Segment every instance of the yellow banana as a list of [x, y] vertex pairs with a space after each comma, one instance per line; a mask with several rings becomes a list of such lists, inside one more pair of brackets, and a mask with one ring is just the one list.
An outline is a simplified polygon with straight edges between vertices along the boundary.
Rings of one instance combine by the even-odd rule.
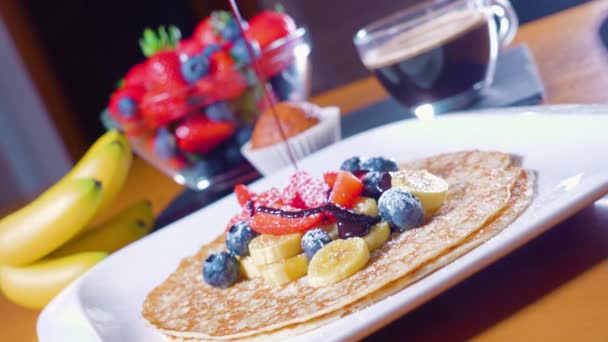
[[133, 242], [146, 235], [149, 231], [142, 221], [129, 219], [111, 220], [97, 228], [86, 232], [80, 236], [64, 245], [49, 255], [49, 257], [59, 257], [89, 251], [98, 251], [111, 253]]
[[148, 232], [152, 230], [155, 220], [151, 202], [147, 200], [140, 200], [125, 208], [120, 211], [100, 224], [88, 227], [78, 236], [73, 239], [75, 239], [91, 230], [95, 230], [103, 226], [106, 226], [112, 222], [121, 221], [141, 221], [141, 225], [146, 228]]
[[72, 179], [90, 177], [97, 179], [104, 185], [104, 193], [102, 201], [99, 208], [100, 212], [108, 208], [119, 192], [124, 186], [132, 160], [132, 154], [130, 146], [125, 137], [115, 131], [110, 131], [102, 136], [87, 152], [73, 168], [58, 182], [49, 190], [55, 190], [61, 187], [63, 183]]
[[24, 265], [37, 260], [56, 249], [79, 233], [91, 220], [97, 211], [102, 200], [102, 186], [100, 182], [91, 178], [83, 178], [65, 182], [60, 189], [50, 190], [28, 205], [0, 220], [0, 264], [15, 265]]
[[6, 266], [7, 265], [0, 266], [0, 287], [7, 298], [15, 303], [28, 308], [37, 309], [41, 309], [66, 286], [108, 255], [107, 253], [99, 252], [87, 252], [55, 259], [45, 259], [27, 266], [18, 267]]

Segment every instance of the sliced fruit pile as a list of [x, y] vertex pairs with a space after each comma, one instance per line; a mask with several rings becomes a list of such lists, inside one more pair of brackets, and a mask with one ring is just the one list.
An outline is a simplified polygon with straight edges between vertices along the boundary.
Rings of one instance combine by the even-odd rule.
[[297, 77], [293, 77], [293, 46], [277, 42], [295, 33], [296, 27], [292, 18], [285, 14], [272, 11], [263, 11], [244, 24], [244, 38], [232, 14], [224, 11], [216, 11], [199, 23], [191, 37], [183, 38], [176, 27], [160, 28], [156, 31], [146, 29], [140, 41], [142, 52], [147, 59], [131, 68], [110, 98], [108, 109], [111, 117], [128, 135], [148, 139], [147, 152], [169, 164], [171, 168], [180, 171], [188, 166], [192, 172], [202, 176], [215, 174], [219, 169], [237, 165], [243, 161], [238, 148], [250, 139], [253, 122], [266, 107], [261, 86], [256, 83], [247, 44], [251, 47], [259, 63], [262, 74], [272, 83], [275, 97], [279, 100], [288, 99], [296, 89]]
[[261, 278], [268, 284], [281, 286], [308, 275], [308, 285], [316, 287], [327, 286], [341, 281], [351, 276], [364, 267], [370, 259], [370, 254], [389, 240], [391, 233], [397, 234], [421, 226], [425, 218], [433, 215], [441, 206], [448, 189], [448, 184], [442, 179], [424, 170], [400, 170], [395, 162], [382, 156], [364, 159], [353, 157], [343, 162], [338, 172], [326, 172], [320, 180], [303, 171], [296, 172], [283, 190], [272, 188], [258, 195], [243, 185], [236, 185], [235, 193], [242, 210], [229, 221], [226, 233], [226, 251], [210, 255], [203, 265], [203, 278], [210, 285], [222, 288], [231, 286], [242, 277], [246, 279]]

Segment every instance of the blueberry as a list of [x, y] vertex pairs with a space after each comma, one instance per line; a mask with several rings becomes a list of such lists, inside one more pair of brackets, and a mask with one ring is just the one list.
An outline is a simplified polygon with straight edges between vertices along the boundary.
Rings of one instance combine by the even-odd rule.
[[332, 241], [331, 236], [324, 230], [320, 228], [316, 228], [306, 232], [302, 238], [301, 243], [301, 247], [310, 260], [318, 250]]
[[384, 171], [388, 172], [389, 171], [398, 171], [399, 167], [393, 160], [382, 157], [371, 157], [361, 162], [361, 168], [365, 170], [372, 171], [377, 171], [381, 172]]
[[136, 113], [137, 109], [137, 103], [131, 98], [127, 96], [123, 96], [118, 102], [118, 109], [121, 114], [126, 118], [130, 118]]
[[231, 18], [225, 25], [222, 30], [221, 33], [223, 39], [227, 41], [232, 41], [238, 38], [240, 34], [240, 31], [237, 24], [235, 19]]
[[200, 53], [200, 54], [188, 57], [181, 61], [180, 69], [182, 76], [187, 83], [192, 83], [206, 75], [209, 71], [209, 61], [208, 57], [204, 53]]
[[395, 231], [401, 232], [420, 226], [423, 222], [424, 212], [419, 200], [413, 195], [411, 193], [399, 188], [391, 188], [383, 193], [378, 200], [378, 207], [381, 218], [388, 222], [392, 230]]
[[203, 56], [208, 57], [209, 57], [214, 53], [221, 50], [221, 46], [219, 44], [215, 44], [213, 43], [208, 45], [203, 49], [202, 54]]
[[205, 112], [208, 118], [213, 121], [231, 121], [231, 122], [235, 120], [233, 113], [229, 106], [227, 102], [223, 101], [219, 101], [221, 102], [216, 102], [207, 106]]
[[156, 155], [164, 159], [170, 159], [177, 153], [175, 139], [169, 130], [165, 128], [158, 129], [156, 137], [154, 141], [154, 150]]
[[348, 171], [352, 172], [361, 169], [361, 161], [360, 157], [356, 156], [350, 158], [345, 160], [340, 166], [340, 170]]
[[292, 66], [269, 78], [269, 80], [275, 93], [281, 101], [288, 100], [295, 100], [295, 98], [290, 98], [295, 95], [294, 93], [297, 88], [298, 80], [298, 71], [294, 64]]
[[[251, 62], [250, 56], [246, 45], [247, 41], [242, 38], [238, 38], [234, 43], [230, 50], [230, 55], [239, 63], [250, 64]], [[261, 51], [259, 45], [256, 41], [248, 41], [253, 51], [256, 58], [260, 55]]]
[[365, 174], [361, 179], [364, 186], [364, 189], [362, 193], [363, 196], [373, 198], [377, 200], [381, 195], [386, 190], [390, 189], [391, 185], [391, 178], [390, 173], [386, 172], [381, 172], [373, 171]]
[[249, 255], [249, 243], [259, 234], [250, 228], [249, 224], [245, 221], [241, 221], [231, 226], [226, 235], [226, 245], [229, 252], [235, 255], [245, 256]]
[[248, 127], [243, 127], [239, 128], [235, 135], [237, 144], [241, 146], [243, 145], [250, 140], [252, 133], [252, 127], [246, 126]]
[[240, 265], [236, 257], [225, 251], [221, 251], [210, 255], [205, 261], [203, 267], [203, 277], [206, 283], [214, 287], [226, 288], [234, 284], [238, 279], [240, 272]]

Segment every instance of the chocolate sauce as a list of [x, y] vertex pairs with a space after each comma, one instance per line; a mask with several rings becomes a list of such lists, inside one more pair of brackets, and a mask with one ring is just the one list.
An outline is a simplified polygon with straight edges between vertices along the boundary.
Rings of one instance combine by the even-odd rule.
[[229, 0], [230, 6], [240, 32], [241, 37], [245, 40], [246, 44], [245, 45], [251, 61], [258, 81], [262, 86], [265, 98], [269, 105], [283, 141], [287, 150], [289, 159], [296, 170], [299, 170], [292, 150], [287, 140], [287, 137], [281, 123], [275, 108], [276, 103], [271, 95], [271, 86], [260, 71], [257, 59], [251, 46], [245, 36], [245, 29], [243, 26], [243, 20], [235, 0]]
[[347, 238], [357, 236], [363, 236], [367, 234], [372, 226], [380, 222], [381, 220], [380, 216], [374, 217], [356, 213], [343, 208], [332, 203], [329, 203], [322, 206], [314, 208], [292, 211], [287, 211], [279, 209], [262, 206], [254, 208], [254, 212], [261, 212], [288, 218], [301, 218], [323, 213], [331, 213], [336, 219], [338, 223], [338, 230], [340, 238]]

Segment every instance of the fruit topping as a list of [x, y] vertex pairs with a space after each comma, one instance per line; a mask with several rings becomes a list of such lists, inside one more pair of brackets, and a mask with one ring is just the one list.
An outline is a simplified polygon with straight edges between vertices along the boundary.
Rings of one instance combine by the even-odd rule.
[[249, 225], [246, 221], [240, 221], [233, 225], [228, 231], [226, 235], [226, 245], [229, 252], [235, 255], [244, 256], [249, 255], [249, 243], [259, 234], [253, 231]]
[[355, 202], [352, 210], [356, 213], [374, 217], [379, 215], [377, 204], [376, 200], [372, 198], [366, 197], [359, 197]]
[[355, 156], [348, 159], [344, 160], [340, 167], [340, 170], [354, 172], [361, 169], [361, 161], [360, 157], [356, 156]]
[[353, 275], [364, 267], [370, 259], [370, 253], [367, 244], [362, 238], [355, 237], [350, 239], [342, 240], [335, 240], [326, 245], [317, 252], [311, 260], [308, 269], [308, 280], [310, 285], [314, 287], [322, 287], [337, 283]]
[[425, 170], [401, 170], [396, 172], [391, 173], [392, 177], [392, 186], [396, 188], [400, 188], [410, 192], [420, 200], [421, 204], [425, 211], [425, 215], [431, 215], [439, 209], [443, 203], [448, 189], [448, 183], [444, 180], [436, 176]]
[[302, 249], [309, 258], [313, 258], [314, 254], [324, 246], [332, 241], [332, 238], [328, 232], [320, 228], [316, 228], [306, 232], [302, 238], [301, 245]]
[[[295, 232], [302, 232], [313, 228], [320, 223], [323, 217], [321, 213], [302, 217], [291, 218], [281, 214], [263, 212], [258, 209], [258, 213], [257, 211], [250, 220], [250, 224], [253, 229], [259, 233], [264, 234], [287, 234]], [[282, 213], [287, 213], [290, 211], [282, 211]]]
[[256, 194], [249, 190], [249, 189], [246, 185], [240, 184], [239, 184], [235, 186], [234, 191], [237, 198], [238, 203], [242, 206], [246, 205], [246, 203]]
[[424, 216], [424, 212], [419, 200], [413, 195], [411, 193], [399, 188], [393, 188], [384, 192], [380, 197], [378, 203], [379, 212], [382, 219], [388, 222], [392, 230], [395, 231], [401, 232], [418, 227], [423, 223]]
[[290, 234], [280, 235], [263, 234], [258, 236], [251, 241], [249, 245], [250, 254], [253, 260], [256, 265], [265, 265], [277, 262], [283, 259], [295, 256], [302, 252], [301, 243], [303, 233], [294, 233]]
[[373, 171], [369, 172], [362, 176], [361, 180], [364, 186], [364, 191], [363, 189], [362, 195], [376, 199], [378, 199], [383, 192], [391, 188], [391, 175], [387, 172], [383, 172]]
[[379, 156], [377, 157], [371, 157], [366, 159], [362, 161], [360, 167], [365, 170], [370, 171], [375, 171], [382, 172], [395, 171], [399, 170], [399, 168], [395, 161]]
[[203, 277], [206, 283], [214, 287], [222, 288], [226, 288], [234, 284], [238, 280], [240, 272], [240, 267], [239, 262], [236, 257], [225, 251], [210, 254], [203, 264]]
[[323, 174], [324, 182], [331, 188], [333, 188], [335, 184], [335, 181], [337, 177], [338, 172], [326, 172]]
[[253, 261], [253, 260], [251, 256], [248, 256], [240, 258], [241, 274], [244, 278], [248, 279], [252, 279], [257, 278], [261, 276], [261, 272], [259, 268]]
[[346, 208], [351, 208], [354, 203], [361, 193], [364, 187], [362, 182], [350, 172], [346, 171], [339, 171], [335, 183], [329, 198], [330, 202]]
[[306, 275], [308, 270], [309, 258], [304, 254], [300, 254], [293, 257], [281, 260], [272, 264], [261, 266], [261, 275], [265, 282], [271, 285], [278, 286], [284, 285], [296, 280]]
[[283, 203], [299, 209], [305, 209], [319, 207], [323, 205], [327, 202], [327, 198], [330, 188], [325, 182], [320, 179], [314, 177], [304, 171], [299, 171], [291, 176], [289, 183], [282, 194]]
[[390, 229], [389, 225], [386, 221], [382, 221], [375, 225], [372, 226], [368, 234], [362, 237], [366, 243], [370, 251], [371, 252], [383, 245], [389, 239], [390, 235]]

